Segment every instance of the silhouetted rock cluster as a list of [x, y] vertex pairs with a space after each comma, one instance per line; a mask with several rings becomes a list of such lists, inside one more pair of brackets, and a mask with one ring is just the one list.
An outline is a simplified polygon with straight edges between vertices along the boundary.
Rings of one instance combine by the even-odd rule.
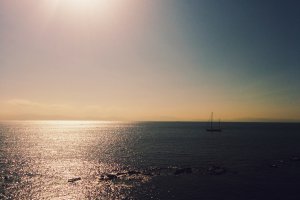
[[100, 175], [100, 178], [98, 179], [106, 181], [116, 179], [118, 178], [118, 176], [114, 174], [104, 174]]
[[286, 165], [289, 165], [291, 161], [292, 162], [300, 161], [300, 157], [296, 156], [291, 156], [289, 160], [276, 160], [274, 161], [270, 164], [268, 165], [272, 168], [278, 168], [282, 167]]
[[296, 156], [294, 156], [289, 159], [292, 161], [300, 161], [300, 157]]
[[212, 175], [221, 175], [225, 173], [226, 173], [226, 169], [224, 167], [218, 166], [212, 166], [208, 168], [208, 173]]
[[77, 182], [77, 181], [81, 180], [81, 177], [76, 177], [74, 178], [68, 179], [68, 182], [73, 183], [73, 182]]
[[136, 171], [133, 170], [129, 171], [113, 173], [104, 173], [100, 175], [99, 180], [102, 181], [108, 181], [117, 179], [121, 179], [130, 177], [135, 176], [149, 176], [152, 174], [148, 173], [143, 173], [139, 171]]
[[221, 175], [226, 173], [227, 172], [225, 168], [220, 166], [215, 165], [205, 169], [187, 167], [181, 168], [176, 167], [162, 168], [153, 168], [146, 170], [139, 171], [135, 170], [123, 171], [121, 172], [103, 173], [99, 176], [99, 180], [102, 181], [125, 180], [130, 180], [147, 178], [155, 176], [176, 176], [192, 174], [196, 175], [198, 174], [207, 175], [205, 174], [214, 175]]
[[190, 168], [180, 168], [182, 169], [177, 169], [174, 173], [174, 175], [184, 174], [188, 174], [192, 173], [192, 169]]
[[[193, 174], [194, 175], [221, 175], [225, 174], [229, 171], [224, 167], [220, 165], [213, 165], [207, 168], [197, 168], [185, 167], [181, 168], [177, 167], [160, 167], [150, 168], [142, 170], [126, 170], [117, 172], [105, 173], [100, 174], [99, 179], [101, 181], [105, 181], [124, 180], [128, 181], [133, 180], [147, 180], [151, 177], [158, 176], [177, 176]], [[300, 161], [300, 157], [294, 156], [286, 160], [276, 160], [270, 163], [269, 166], [271, 168], [279, 168], [284, 166], [288, 166], [292, 162]], [[81, 180], [81, 177], [77, 177], [69, 179], [68, 178], [68, 182], [73, 183]], [[11, 179], [7, 176], [5, 176], [3, 181], [8, 181]], [[231, 171], [231, 173], [236, 173], [238, 172]]]

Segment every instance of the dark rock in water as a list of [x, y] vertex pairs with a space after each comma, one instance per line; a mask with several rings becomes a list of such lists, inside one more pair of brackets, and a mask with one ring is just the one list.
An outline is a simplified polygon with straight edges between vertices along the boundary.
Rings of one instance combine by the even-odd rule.
[[127, 175], [127, 173], [125, 172], [119, 172], [115, 174], [117, 175], [115, 176], [120, 176]]
[[100, 180], [108, 181], [109, 180], [117, 179], [119, 177], [117, 175], [113, 174], [103, 174], [101, 175], [100, 176]]
[[271, 164], [270, 167], [274, 168], [278, 168], [280, 166], [276, 164]]
[[130, 176], [133, 175], [137, 175], [141, 173], [138, 171], [129, 171], [126, 173]]
[[184, 168], [180, 169], [177, 169], [174, 173], [174, 175], [184, 174], [184, 173], [188, 174], [192, 173], [192, 169], [190, 168]]
[[117, 177], [117, 175], [111, 174], [107, 174], [107, 176], [110, 180], [118, 178]]
[[81, 177], [78, 177], [74, 178], [68, 179], [68, 182], [73, 182], [71, 183], [81, 180]]
[[227, 171], [223, 168], [218, 168], [220, 169], [215, 169], [214, 172], [217, 176], [218, 175], [225, 173]]
[[284, 163], [286, 162], [283, 160], [276, 160], [272, 162], [269, 166], [269, 167], [274, 168], [278, 168], [282, 167], [288, 163]]
[[226, 173], [226, 169], [222, 167], [218, 166], [211, 166], [213, 167], [209, 167], [208, 172], [212, 175], [220, 175]]
[[108, 180], [108, 177], [105, 175], [100, 175], [99, 179], [102, 180]]
[[153, 174], [149, 172], [143, 172], [142, 174], [146, 176], [153, 176]]
[[300, 161], [300, 158], [296, 156], [293, 157], [292, 156], [290, 160], [293, 161]]

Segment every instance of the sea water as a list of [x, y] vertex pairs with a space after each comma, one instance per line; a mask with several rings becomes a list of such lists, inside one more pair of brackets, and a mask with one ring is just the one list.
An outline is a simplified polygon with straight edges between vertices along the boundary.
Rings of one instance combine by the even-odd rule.
[[299, 187], [300, 183], [300, 124], [294, 123], [222, 123], [222, 132], [206, 132], [207, 123], [187, 122], [131, 122], [65, 121], [1, 121], [0, 126], [0, 199], [129, 199], [300, 199]]

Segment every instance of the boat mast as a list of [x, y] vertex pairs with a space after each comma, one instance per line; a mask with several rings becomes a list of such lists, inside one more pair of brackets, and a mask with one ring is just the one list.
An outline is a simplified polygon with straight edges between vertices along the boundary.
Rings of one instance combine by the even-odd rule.
[[213, 122], [213, 111], [211, 114], [211, 128], [212, 130]]

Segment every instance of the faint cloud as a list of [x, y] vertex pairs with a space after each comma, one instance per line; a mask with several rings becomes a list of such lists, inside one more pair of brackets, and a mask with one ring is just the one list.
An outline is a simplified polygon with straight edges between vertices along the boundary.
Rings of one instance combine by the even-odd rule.
[[72, 108], [68, 105], [62, 104], [50, 104], [42, 103], [25, 99], [13, 99], [6, 101], [6, 104], [13, 106], [31, 107], [48, 108], [57, 109], [68, 108]]
[[36, 102], [31, 101], [23, 99], [12, 99], [5, 102], [6, 103], [10, 105], [17, 106], [39, 106], [40, 104]]

